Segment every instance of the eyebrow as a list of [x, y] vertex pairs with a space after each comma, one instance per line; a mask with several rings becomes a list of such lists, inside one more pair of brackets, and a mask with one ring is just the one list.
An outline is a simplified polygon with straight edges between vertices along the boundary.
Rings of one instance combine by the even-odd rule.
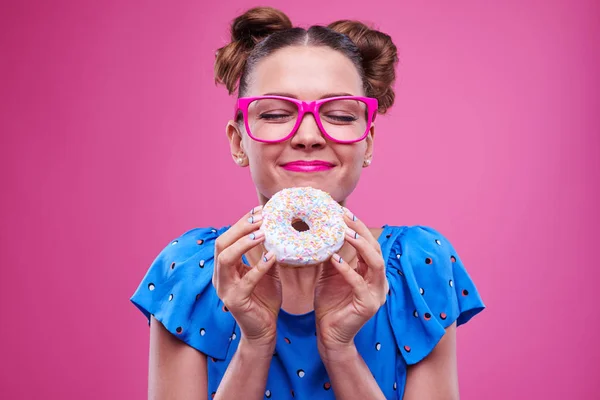
[[[298, 98], [297, 96], [290, 93], [282, 92], [271, 92], [263, 94], [263, 96], [279, 96], [292, 98], [296, 99]], [[318, 98], [320, 99], [343, 96], [353, 96], [355, 95], [348, 93], [343, 92], [339, 93], [328, 93]]]

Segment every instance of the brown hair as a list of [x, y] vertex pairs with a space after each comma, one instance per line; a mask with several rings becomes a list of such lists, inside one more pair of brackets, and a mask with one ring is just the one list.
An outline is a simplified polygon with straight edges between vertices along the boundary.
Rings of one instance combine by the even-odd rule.
[[384, 113], [392, 106], [395, 96], [393, 85], [395, 78], [395, 67], [398, 61], [397, 50], [389, 35], [373, 29], [358, 21], [342, 20], [331, 23], [327, 27], [316, 25], [306, 29], [292, 26], [290, 19], [281, 11], [270, 7], [256, 7], [235, 18], [231, 26], [231, 42], [217, 50], [214, 70], [216, 83], [224, 84], [231, 95], [238, 89], [238, 96], [244, 96], [248, 85], [248, 76], [258, 61], [282, 48], [297, 45], [327, 46], [344, 54], [352, 61], [361, 77], [366, 96], [378, 98], [379, 103], [379, 113]]

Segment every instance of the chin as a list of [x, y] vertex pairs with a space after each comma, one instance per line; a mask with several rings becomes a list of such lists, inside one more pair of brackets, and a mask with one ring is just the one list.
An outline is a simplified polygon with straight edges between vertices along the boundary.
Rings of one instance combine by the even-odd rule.
[[344, 202], [348, 196], [352, 193], [359, 181], [346, 182], [348, 181], [332, 175], [324, 176], [316, 176], [311, 177], [309, 173], [304, 176], [291, 177], [272, 176], [266, 177], [255, 183], [259, 193], [264, 197], [268, 199], [272, 197], [277, 192], [284, 189], [294, 187], [310, 187], [324, 191], [330, 194], [334, 200], [340, 203]]

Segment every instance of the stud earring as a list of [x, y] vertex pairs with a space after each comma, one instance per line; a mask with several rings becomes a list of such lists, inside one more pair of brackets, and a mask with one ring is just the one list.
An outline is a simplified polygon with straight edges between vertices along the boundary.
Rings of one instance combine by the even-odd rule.
[[238, 156], [236, 162], [240, 165], [242, 165], [244, 161], [244, 158], [242, 156]]
[[364, 159], [364, 164], [362, 164], [366, 167], [370, 165], [371, 164], [371, 160], [370, 159], [366, 159], [365, 161]]

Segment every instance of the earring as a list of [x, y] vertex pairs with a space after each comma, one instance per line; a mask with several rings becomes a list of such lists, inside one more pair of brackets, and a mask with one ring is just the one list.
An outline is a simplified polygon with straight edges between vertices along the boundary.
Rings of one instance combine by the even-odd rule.
[[362, 164], [366, 167], [370, 165], [371, 164], [371, 160], [370, 159], [366, 159], [365, 161], [364, 159], [364, 164]]
[[238, 156], [236, 160], [236, 162], [240, 165], [242, 165], [244, 161], [244, 158], [242, 156]]

